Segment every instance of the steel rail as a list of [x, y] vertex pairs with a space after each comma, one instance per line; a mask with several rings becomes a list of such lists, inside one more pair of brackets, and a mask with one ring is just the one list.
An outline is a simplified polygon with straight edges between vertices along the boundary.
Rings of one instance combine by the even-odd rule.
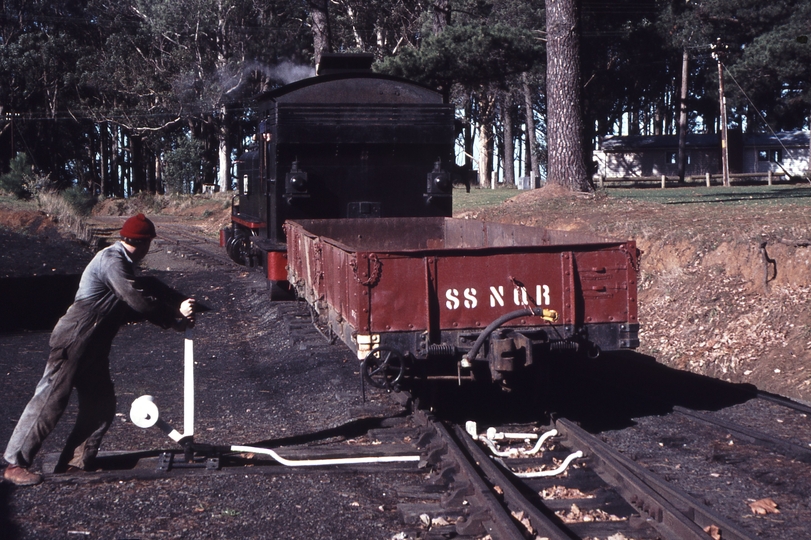
[[648, 515], [653, 521], [653, 525], [664, 535], [675, 540], [706, 540], [709, 534], [703, 529], [712, 526], [719, 527], [723, 540], [754, 540], [754, 537], [741, 530], [722, 516], [712, 511], [682, 491], [646, 470], [635, 462], [612, 449], [605, 443], [568, 420], [559, 418], [556, 422], [556, 427], [566, 438], [570, 445], [583, 451], [594, 463], [595, 470], [611, 484], [633, 506]]
[[768, 447], [787, 457], [806, 463], [811, 463], [811, 449], [746, 427], [738, 424], [715, 418], [710, 415], [675, 405], [672, 410], [676, 413], [702, 423], [722, 428], [746, 442], [753, 443]]
[[494, 538], [508, 540], [525, 540], [526, 537], [500, 503], [490, 488], [484, 481], [474, 466], [461, 449], [449, 432], [441, 422], [435, 421], [433, 423], [438, 434], [446, 442], [446, 450], [450, 457], [460, 468], [461, 472], [470, 483], [478, 497], [484, 505], [492, 520], [480, 522], [488, 534]]
[[547, 516], [532, 502], [526, 498], [507, 476], [501, 468], [497, 465], [493, 461], [460, 426], [454, 425], [454, 432], [456, 440], [460, 441], [470, 457], [487, 478], [490, 483], [500, 487], [503, 492], [504, 505], [513, 513], [523, 512], [524, 517], [528, 519], [534, 530], [535, 536], [554, 540], [572, 540], [572, 535], [564, 525], [557, 523]]
[[761, 390], [757, 390], [756, 395], [757, 399], [762, 399], [805, 414], [811, 415], [811, 407], [807, 404], [796, 401], [786, 397], [770, 393]]

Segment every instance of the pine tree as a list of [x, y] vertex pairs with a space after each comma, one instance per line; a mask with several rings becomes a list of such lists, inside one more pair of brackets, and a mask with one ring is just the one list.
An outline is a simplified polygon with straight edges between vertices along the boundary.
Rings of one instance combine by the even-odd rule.
[[579, 16], [577, 0], [547, 0], [546, 7], [547, 35], [547, 97], [548, 183], [565, 187], [573, 191], [590, 191], [585, 164], [585, 147], [581, 97]]

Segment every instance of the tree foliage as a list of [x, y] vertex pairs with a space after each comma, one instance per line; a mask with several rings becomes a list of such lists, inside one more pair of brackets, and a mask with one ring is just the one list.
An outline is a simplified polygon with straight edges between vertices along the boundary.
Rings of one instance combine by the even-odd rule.
[[[716, 62], [710, 58], [711, 45], [720, 44], [723, 48], [722, 61], [730, 77], [728, 81], [731, 121], [740, 124], [746, 123], [749, 130], [762, 131], [769, 129], [795, 129], [807, 124], [811, 108], [809, 85], [811, 81], [811, 45], [808, 41], [811, 31], [811, 5], [805, 0], [777, 0], [770, 2], [760, 2], [756, 0], [704, 0], [682, 4], [674, 2], [662, 11], [660, 25], [664, 34], [674, 47], [687, 47], [697, 59], [699, 68], [709, 73]], [[694, 89], [694, 93], [708, 96], [717, 108], [717, 79], [706, 79], [706, 86]]]
[[188, 194], [193, 192], [196, 183], [200, 183], [202, 176], [202, 167], [203, 163], [200, 156], [201, 152], [200, 143], [190, 137], [181, 136], [173, 149], [166, 153], [164, 169], [167, 188], [168, 192], [174, 194]]
[[[199, 178], [182, 189], [219, 179], [224, 188], [229, 184], [230, 159], [239, 153], [252, 131], [251, 96], [292, 81], [290, 73], [311, 71], [319, 50], [372, 52], [378, 60], [377, 69], [437, 87], [459, 107], [466, 156], [479, 155], [482, 180], [499, 167], [511, 178], [512, 157], [528, 146], [542, 164], [548, 136], [547, 105], [545, 1], [541, 0], [305, 0], [178, 0], [170, 2], [154, 0], [4, 0], [0, 7], [0, 169], [8, 172], [18, 152], [25, 152], [32, 166], [62, 188], [76, 186], [92, 194], [125, 196], [144, 190], [178, 189], [159, 176], [178, 150], [177, 141], [192, 140], [200, 162]], [[755, 131], [807, 127], [811, 113], [811, 4], [806, 0], [615, 0], [568, 0], [580, 8], [582, 118], [585, 142], [613, 133], [675, 133], [682, 51], [690, 53], [689, 93], [690, 127], [711, 132], [718, 127], [718, 79], [710, 45], [721, 41], [726, 47], [723, 59], [731, 122]]]
[[470, 89], [489, 84], [505, 86], [511, 78], [533, 68], [539, 61], [543, 52], [534, 36], [528, 30], [514, 27], [504, 23], [497, 23], [492, 25], [472, 24], [449, 26], [440, 33], [430, 36], [422, 41], [419, 48], [409, 47], [382, 62], [379, 67], [381, 71], [411, 79], [441, 89], [448, 89], [455, 84]]
[[29, 199], [36, 192], [34, 177], [31, 172], [31, 167], [26, 154], [22, 153], [18, 153], [10, 164], [10, 169], [7, 173], [0, 175], [0, 189], [8, 192], [20, 199]]

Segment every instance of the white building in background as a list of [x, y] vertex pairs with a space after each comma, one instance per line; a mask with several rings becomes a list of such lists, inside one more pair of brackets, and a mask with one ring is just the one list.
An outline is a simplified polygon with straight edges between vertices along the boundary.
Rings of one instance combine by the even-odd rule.
[[[598, 149], [593, 152], [596, 163], [595, 176], [599, 178], [677, 176], [678, 172], [678, 135], [660, 136], [611, 136], [600, 139]], [[739, 131], [730, 130], [729, 135], [729, 173], [748, 173], [765, 172], [784, 173], [791, 176], [803, 176], [809, 171], [809, 146], [811, 142], [809, 132], [801, 130], [772, 134], [743, 134]], [[721, 134], [688, 134], [686, 141], [687, 160], [685, 172], [687, 176], [721, 173]]]

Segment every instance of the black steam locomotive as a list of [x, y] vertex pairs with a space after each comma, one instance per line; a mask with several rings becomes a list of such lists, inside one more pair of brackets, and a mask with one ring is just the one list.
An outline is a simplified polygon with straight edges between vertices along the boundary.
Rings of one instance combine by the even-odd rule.
[[264, 267], [271, 283], [285, 283], [287, 279], [286, 241], [283, 225], [287, 219], [450, 216], [452, 211], [452, 185], [450, 171], [454, 166], [454, 110], [438, 92], [403, 79], [376, 73], [371, 70], [373, 55], [332, 54], [323, 56], [316, 76], [277, 89], [256, 100], [260, 121], [256, 140], [257, 147], [241, 156], [238, 163], [238, 192], [232, 202], [232, 225], [221, 232], [221, 243], [233, 260], [243, 265]]

